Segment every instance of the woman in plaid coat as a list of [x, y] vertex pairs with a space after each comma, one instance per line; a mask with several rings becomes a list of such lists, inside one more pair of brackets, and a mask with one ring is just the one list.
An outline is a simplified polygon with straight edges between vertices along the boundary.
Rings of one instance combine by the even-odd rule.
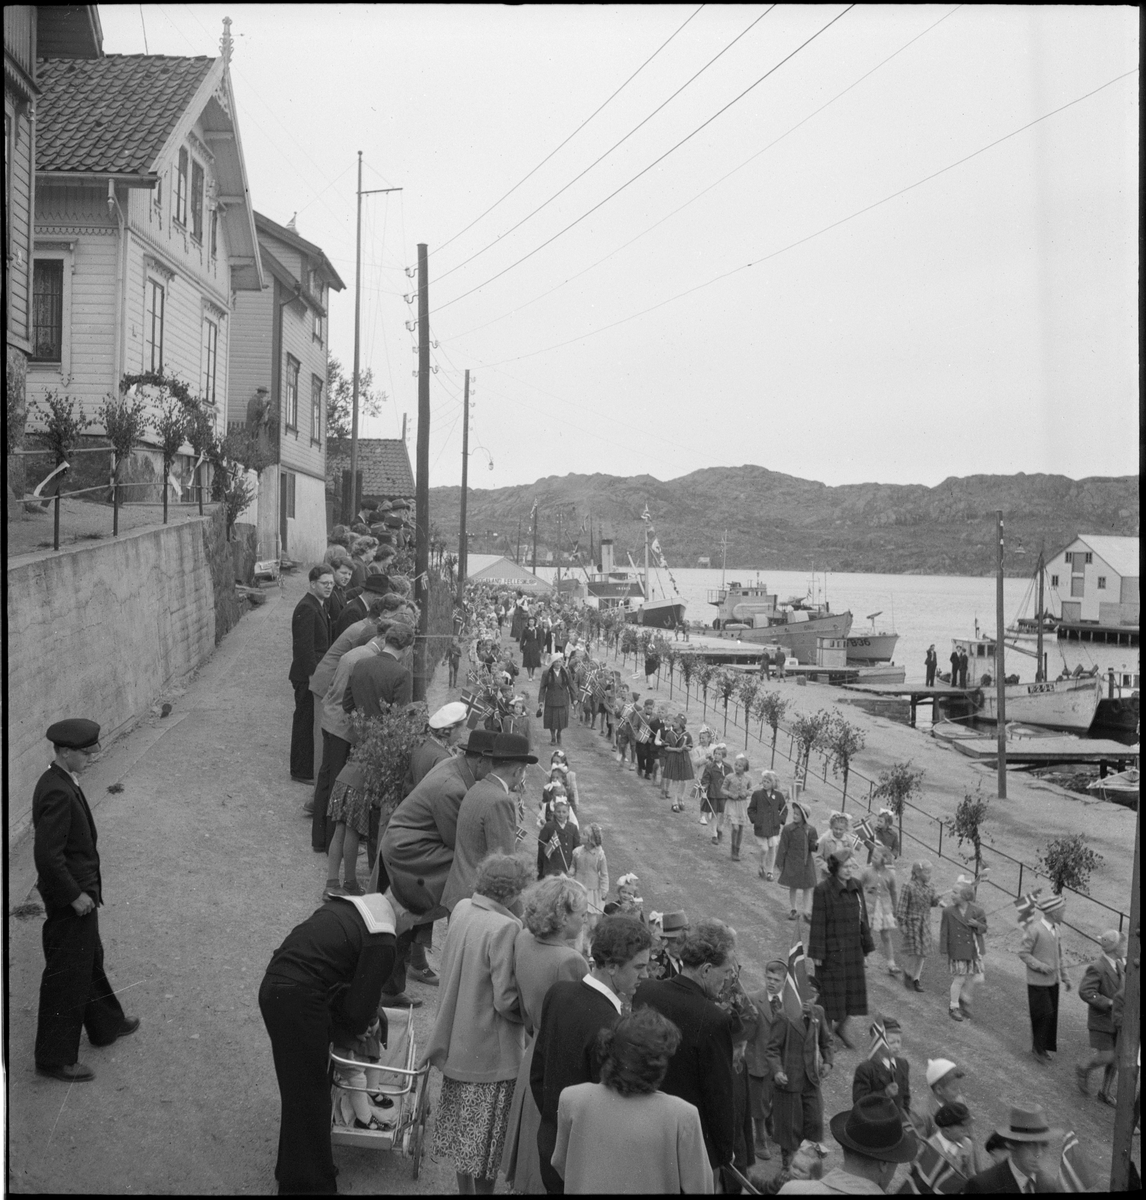
[[808, 954], [814, 965], [820, 990], [819, 1000], [840, 1041], [849, 1048], [853, 1047], [845, 1032], [846, 1019], [852, 1015], [866, 1015], [868, 1010], [863, 958], [874, 949], [863, 890], [852, 877], [855, 859], [851, 851], [842, 849], [831, 854], [828, 861], [829, 878], [814, 888]]

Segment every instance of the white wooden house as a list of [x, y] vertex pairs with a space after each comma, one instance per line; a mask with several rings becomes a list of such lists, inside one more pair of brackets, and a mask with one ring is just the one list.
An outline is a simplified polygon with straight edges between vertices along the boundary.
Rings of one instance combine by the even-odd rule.
[[[39, 399], [52, 390], [77, 400], [90, 418], [106, 395], [117, 394], [122, 377], [156, 371], [182, 380], [215, 411], [217, 431], [224, 432], [235, 296], [264, 287], [228, 63], [231, 41], [225, 32], [220, 58], [113, 54], [93, 59], [43, 59], [38, 65], [36, 206], [29, 400]], [[128, 480], [158, 479], [160, 472], [150, 430], [127, 475]], [[190, 446], [173, 473], [190, 485]], [[158, 498], [158, 487], [127, 490], [126, 499]]]
[[259, 251], [267, 286], [262, 290], [237, 293], [232, 326], [232, 360], [227, 393], [228, 428], [245, 424], [258, 413], [270, 424], [268, 442], [276, 461], [260, 474], [257, 500], [239, 519], [257, 525], [259, 559], [286, 558], [301, 562], [320, 561], [327, 545], [326, 480], [326, 406], [329, 294], [345, 286], [322, 249], [300, 236], [292, 221], [287, 227], [255, 212]]
[[1069, 545], [1049, 558], [1046, 567], [1051, 596], [1058, 599], [1061, 609], [1060, 615], [1063, 622], [1093, 623], [1105, 626], [1139, 626], [1140, 542], [1138, 537], [1079, 534]]

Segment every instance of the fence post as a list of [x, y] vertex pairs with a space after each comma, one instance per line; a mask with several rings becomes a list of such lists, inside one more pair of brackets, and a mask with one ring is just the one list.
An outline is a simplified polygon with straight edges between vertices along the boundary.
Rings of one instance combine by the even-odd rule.
[[57, 483], [54, 500], [54, 526], [53, 549], [58, 551], [60, 546], [59, 538], [60, 528], [60, 509], [61, 505], [60, 492], [60, 484]]
[[1024, 865], [1020, 860], [1019, 864], [1020, 868], [1018, 880], [1018, 886], [1016, 894], [1017, 898], [1022, 896], [1022, 886]]
[[939, 823], [938, 848], [938, 856], [942, 859], [942, 850], [943, 830], [944, 826], [941, 820]]

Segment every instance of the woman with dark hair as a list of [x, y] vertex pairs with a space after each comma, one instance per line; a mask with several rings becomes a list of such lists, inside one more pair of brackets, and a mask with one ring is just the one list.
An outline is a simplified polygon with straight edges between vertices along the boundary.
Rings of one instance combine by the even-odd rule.
[[543, 1002], [530, 1077], [530, 1088], [541, 1114], [537, 1137], [541, 1176], [548, 1193], [563, 1193], [565, 1183], [551, 1165], [557, 1140], [559, 1096], [567, 1086], [598, 1082], [600, 1066], [596, 1036], [602, 1028], [611, 1027], [648, 973], [651, 939], [648, 929], [633, 918], [618, 916], [602, 920], [594, 930], [591, 948], [593, 968], [579, 982], [559, 981], [551, 986]]
[[713, 1193], [713, 1174], [707, 1160], [698, 1110], [689, 1102], [657, 1090], [682, 1037], [678, 1028], [654, 1009], [645, 1007], [620, 1020], [613, 1028], [600, 1030], [597, 1041], [601, 1058], [600, 1083], [584, 1083], [566, 1088], [559, 1099], [557, 1143], [551, 1163], [564, 1180], [566, 1192], [578, 1194], [640, 1193], [650, 1194]]
[[275, 1177], [281, 1193], [336, 1193], [335, 1168], [331, 1152], [331, 1095], [328, 1054], [331, 1038], [362, 1036], [377, 1015], [383, 985], [393, 969], [396, 950], [393, 910], [381, 894], [330, 900], [290, 932], [272, 956], [258, 994], [259, 1007], [270, 1038], [281, 1099], [281, 1121]]
[[522, 1017], [514, 970], [514, 944], [522, 923], [509, 909], [528, 884], [532, 871], [522, 859], [493, 852], [480, 861], [473, 898], [459, 900], [452, 912], [440, 976], [440, 1007], [424, 1058], [444, 1074], [435, 1127], [434, 1154], [454, 1160], [460, 1194], [492, 1194], [502, 1158], [514, 1088], [523, 1052]]
[[538, 624], [537, 618], [530, 616], [520, 639], [522, 655], [522, 667], [528, 671], [528, 677], [531, 682], [535, 677], [535, 671], [541, 667], [541, 657], [543, 633]]
[[808, 955], [814, 965], [823, 1009], [841, 1043], [849, 1049], [854, 1047], [844, 1030], [850, 1015], [866, 1015], [868, 1011], [864, 959], [874, 948], [863, 889], [853, 877], [856, 863], [852, 850], [835, 850], [827, 859], [828, 878], [814, 888]]
[[540, 1170], [536, 1138], [541, 1116], [528, 1084], [543, 1001], [551, 986], [560, 980], [578, 982], [590, 969], [585, 957], [575, 948], [585, 926], [589, 902], [582, 885], [565, 876], [549, 876], [528, 888], [523, 897], [525, 928], [518, 933], [515, 943], [515, 973], [525, 1031], [529, 1038], [519, 1072], [511, 1109], [502, 1170], [514, 1191], [526, 1194], [543, 1194], [545, 1189]]

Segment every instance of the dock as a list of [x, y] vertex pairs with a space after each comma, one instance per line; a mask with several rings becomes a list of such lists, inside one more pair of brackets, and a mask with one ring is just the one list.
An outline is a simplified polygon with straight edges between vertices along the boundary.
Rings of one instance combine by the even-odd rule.
[[[1105, 777], [1108, 766], [1115, 764], [1118, 771], [1139, 758], [1140, 744], [1129, 745], [1108, 739], [1086, 739], [1064, 736], [1013, 740], [1006, 745], [1005, 756], [1008, 765], [1025, 766], [1047, 766], [1084, 763], [1099, 764], [1101, 777]], [[957, 751], [976, 761], [986, 764], [996, 763], [998, 759], [997, 739], [993, 737], [954, 740], [950, 743]]]
[[876, 697], [909, 699], [910, 705], [910, 726], [916, 727], [917, 706], [930, 703], [934, 722], [935, 707], [938, 702], [963, 701], [972, 712], [976, 706], [973, 698], [978, 688], [957, 688], [944, 684], [938, 684], [931, 687], [890, 683], [864, 683], [857, 681], [842, 682], [842, 687]]

